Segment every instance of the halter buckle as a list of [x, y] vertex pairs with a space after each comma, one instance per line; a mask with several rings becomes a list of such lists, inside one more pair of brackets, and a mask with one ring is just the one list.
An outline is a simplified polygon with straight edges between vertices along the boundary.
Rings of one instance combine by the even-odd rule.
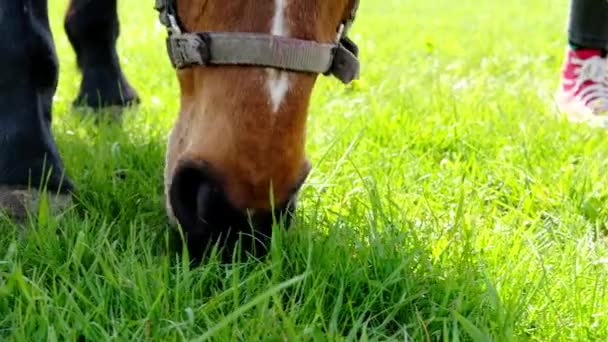
[[168, 54], [174, 68], [181, 69], [195, 65], [207, 65], [211, 61], [211, 57], [209, 49], [210, 39], [206, 34], [193, 34], [187, 33], [183, 34], [179, 33], [168, 37], [166, 41]]

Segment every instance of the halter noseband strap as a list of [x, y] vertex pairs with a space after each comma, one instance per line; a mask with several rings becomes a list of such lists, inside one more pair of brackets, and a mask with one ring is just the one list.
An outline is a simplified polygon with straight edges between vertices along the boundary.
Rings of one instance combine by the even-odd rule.
[[180, 69], [196, 66], [229, 65], [235, 65], [267, 67], [290, 71], [332, 75], [347, 84], [359, 78], [360, 63], [358, 59], [358, 47], [346, 35], [355, 18], [358, 7], [359, 0], [355, 0], [353, 6], [350, 17], [339, 26], [336, 42], [331, 44], [320, 43], [313, 41], [296, 39], [258, 33], [226, 32], [183, 32], [178, 21], [173, 0], [156, 0], [156, 8], [160, 13], [160, 22], [168, 28], [167, 49], [170, 60], [175, 68]]

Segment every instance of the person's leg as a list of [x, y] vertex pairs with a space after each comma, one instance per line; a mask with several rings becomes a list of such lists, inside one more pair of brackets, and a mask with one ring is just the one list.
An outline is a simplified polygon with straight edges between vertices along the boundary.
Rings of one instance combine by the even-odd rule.
[[608, 128], [608, 62], [606, 58], [606, 51], [608, 47], [608, 0], [571, 0], [568, 28], [568, 45], [562, 69], [561, 81], [556, 96], [556, 101], [560, 110], [565, 113], [570, 120], [576, 122], [584, 122], [597, 126]]
[[70, 41], [76, 53], [78, 66], [82, 72], [83, 77], [79, 93], [74, 103], [76, 105], [96, 108], [108, 106], [126, 106], [130, 104], [139, 102], [138, 95], [128, 82], [121, 69], [116, 48], [116, 44], [119, 34], [119, 21], [117, 13], [117, 0], [71, 0], [65, 18], [64, 27]]
[[68, 193], [73, 188], [70, 180], [64, 177], [64, 169], [51, 130], [51, 116], [52, 99], [56, 90], [58, 78], [58, 63], [48, 20], [46, 0], [0, 0], [0, 209], [6, 209], [12, 214], [21, 219], [25, 214], [26, 203], [37, 191], [31, 191], [27, 188], [37, 189], [41, 184], [46, 184], [48, 191]]
[[608, 0], [572, 0], [570, 6], [570, 14], [568, 26], [568, 41], [573, 48], [579, 48], [598, 49], [605, 50], [608, 46]]

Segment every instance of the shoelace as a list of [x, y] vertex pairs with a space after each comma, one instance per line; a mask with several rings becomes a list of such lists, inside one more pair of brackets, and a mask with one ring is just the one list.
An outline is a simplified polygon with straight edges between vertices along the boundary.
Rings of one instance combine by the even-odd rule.
[[[592, 107], [594, 113], [601, 113], [608, 112], [608, 66], [605, 59], [597, 56], [585, 59], [572, 58], [571, 63], [581, 66], [574, 71], [577, 75], [576, 79], [571, 80], [564, 85], [571, 87], [575, 91], [581, 90], [577, 95], [584, 103]], [[590, 82], [590, 84], [583, 86], [584, 82]]]

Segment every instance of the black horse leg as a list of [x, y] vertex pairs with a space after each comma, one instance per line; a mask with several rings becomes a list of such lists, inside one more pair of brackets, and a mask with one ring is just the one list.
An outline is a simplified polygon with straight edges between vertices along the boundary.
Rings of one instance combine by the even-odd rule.
[[64, 169], [51, 130], [51, 107], [58, 80], [58, 64], [48, 20], [46, 0], [0, 0], [0, 208], [7, 209], [18, 216], [24, 215], [24, 198], [29, 193], [28, 186], [36, 190], [42, 183], [51, 191], [69, 192], [72, 188], [70, 180], [64, 177]]
[[116, 48], [116, 44], [119, 34], [119, 22], [117, 12], [117, 0], [71, 0], [65, 19], [64, 27], [77, 56], [77, 61], [83, 77], [78, 97], [74, 100], [75, 105], [97, 108], [108, 106], [126, 106], [130, 104], [139, 102], [138, 95], [128, 82], [121, 69]]

